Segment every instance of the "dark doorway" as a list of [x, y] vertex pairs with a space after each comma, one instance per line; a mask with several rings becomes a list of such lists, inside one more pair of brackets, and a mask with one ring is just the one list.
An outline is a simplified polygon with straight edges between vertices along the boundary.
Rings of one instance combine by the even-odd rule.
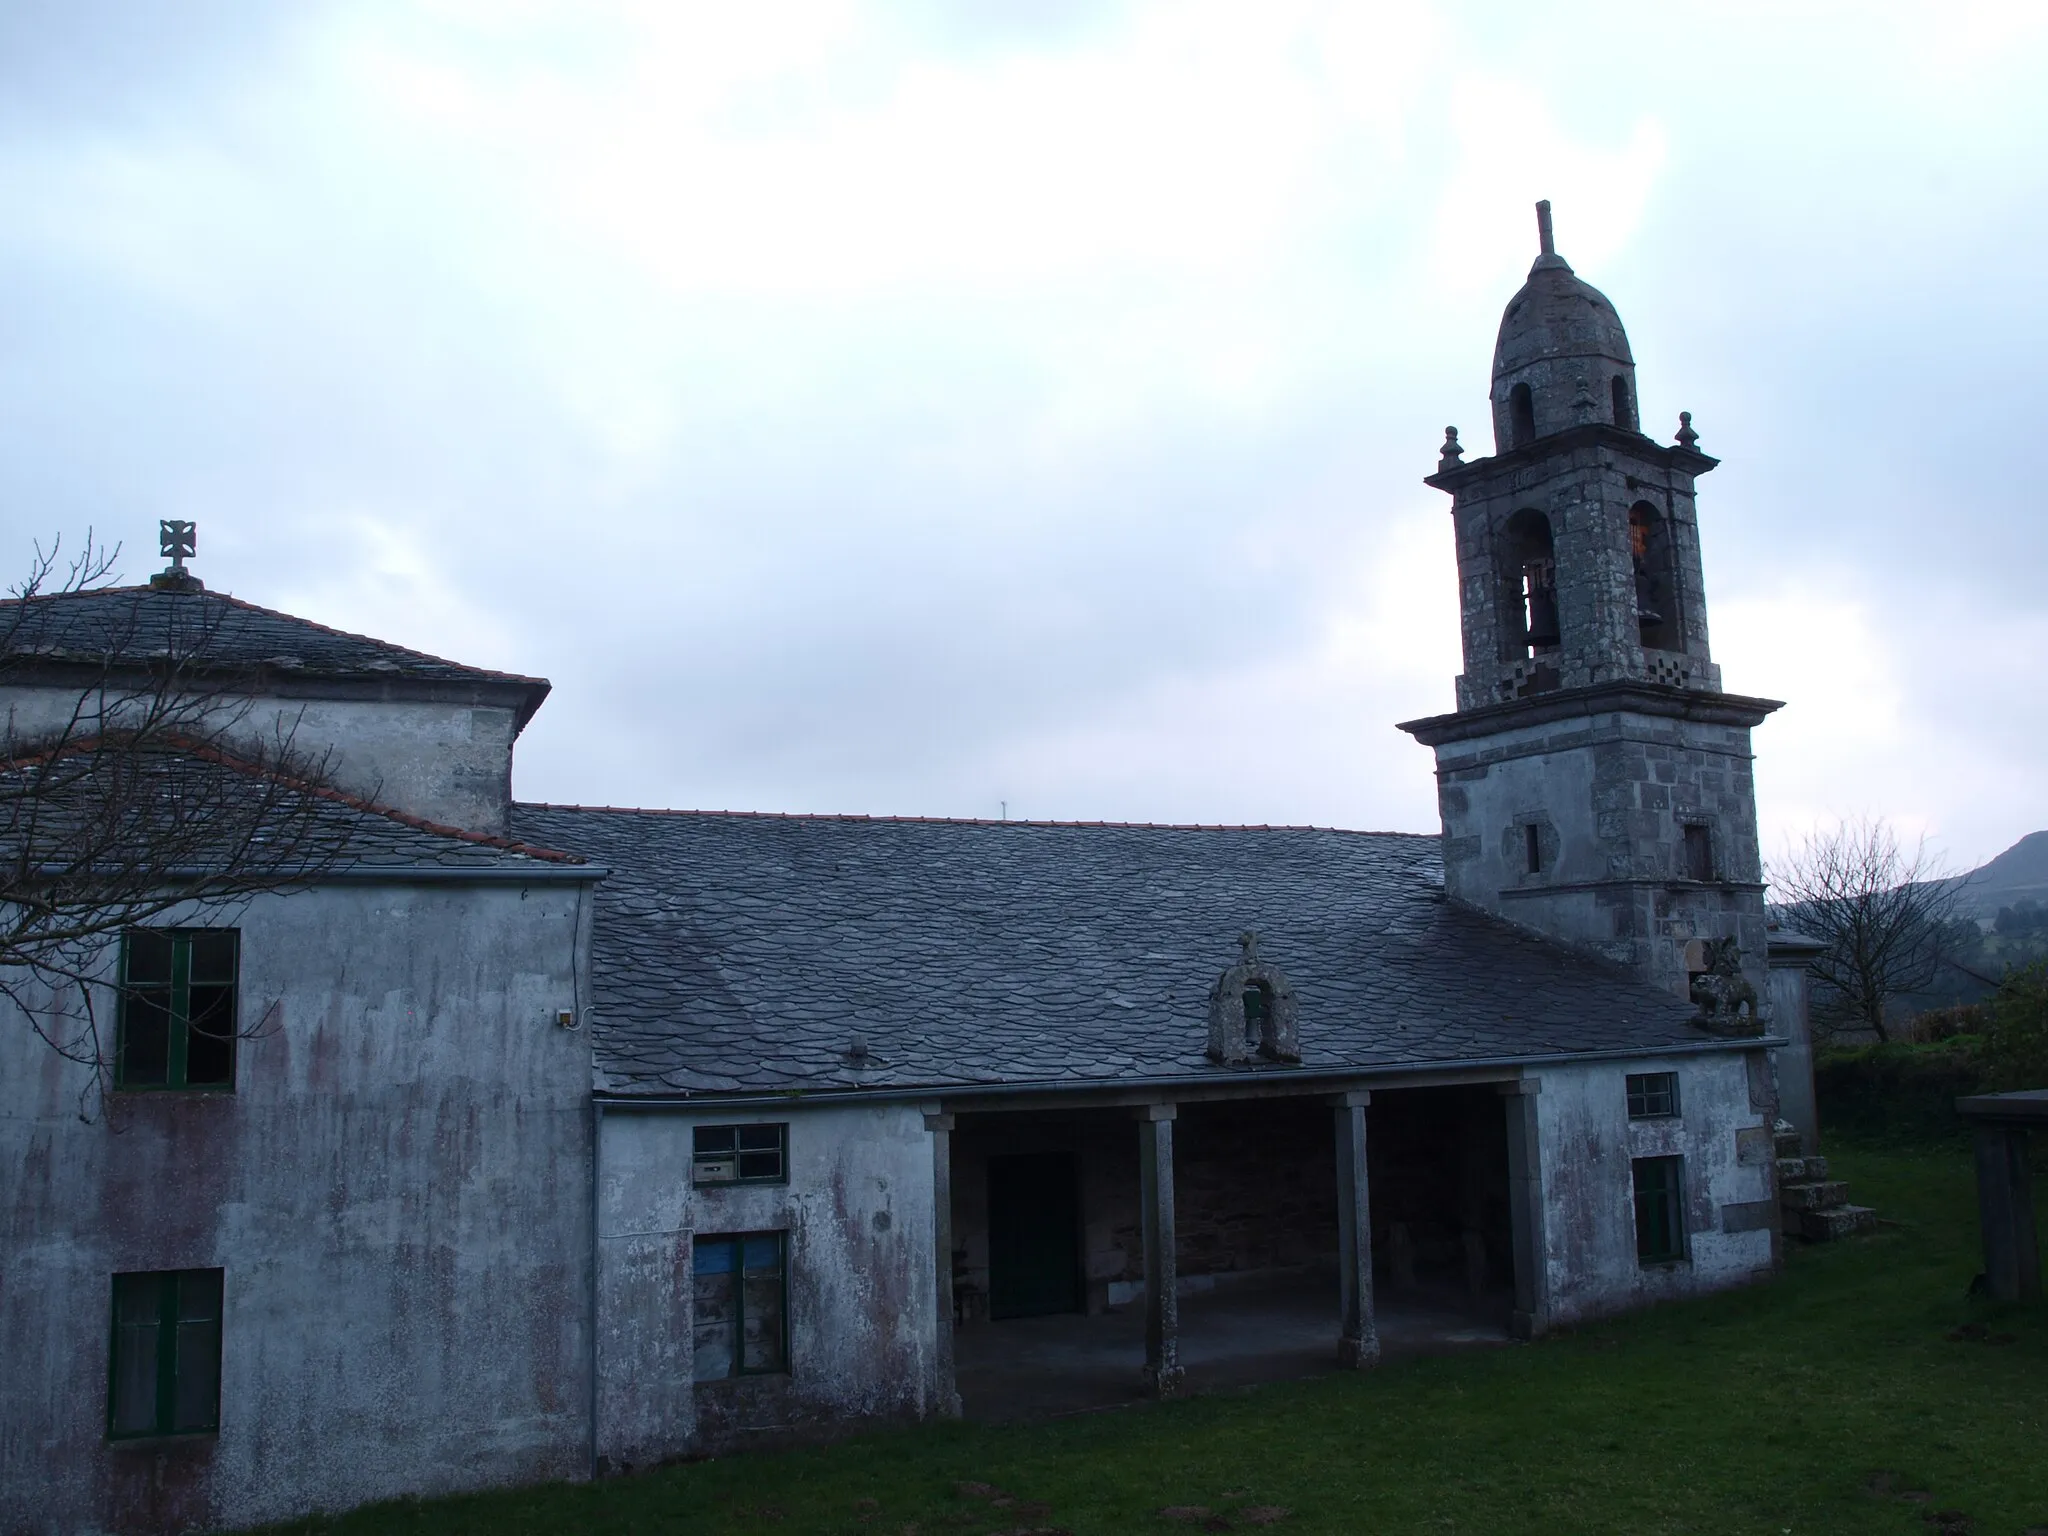
[[1072, 1153], [1051, 1152], [991, 1157], [988, 1162], [989, 1303], [992, 1320], [1082, 1311], [1078, 1182]]
[[1367, 1115], [1375, 1266], [1384, 1305], [1420, 1301], [1507, 1321], [1515, 1279], [1505, 1106], [1495, 1086], [1490, 1084], [1376, 1091]]

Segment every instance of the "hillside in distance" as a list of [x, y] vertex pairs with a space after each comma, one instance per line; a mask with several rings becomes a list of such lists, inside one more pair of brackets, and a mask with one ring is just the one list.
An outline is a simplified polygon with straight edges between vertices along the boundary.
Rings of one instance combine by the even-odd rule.
[[1994, 917], [1999, 909], [2025, 899], [2048, 906], [2048, 830], [2033, 832], [1966, 876], [1961, 903], [1966, 914], [1987, 919]]

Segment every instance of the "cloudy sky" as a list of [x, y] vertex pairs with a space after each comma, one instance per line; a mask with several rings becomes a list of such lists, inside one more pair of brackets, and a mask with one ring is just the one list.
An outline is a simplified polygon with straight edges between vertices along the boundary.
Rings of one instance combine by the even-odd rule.
[[1447, 422], [1483, 450], [1492, 335], [1534, 252], [1532, 200], [1555, 201], [1560, 250], [1617, 303], [1636, 348], [1645, 428], [1668, 438], [1683, 407], [1723, 466], [1701, 485], [1713, 648], [1731, 689], [1788, 701], [1756, 737], [1767, 846], [1840, 813], [1885, 813], [1967, 867], [2048, 822], [2048, 491], [2027, 455], [2048, 426], [2048, 6], [1903, 3], [1554, 6], [951, 0], [778, 4], [9, 0], [0, 9], [0, 532], [17, 570], [39, 536], [121, 538], [130, 577], [153, 570], [159, 518], [197, 519], [204, 579], [239, 596], [475, 663], [549, 676], [557, 689], [520, 746], [520, 795], [585, 803], [1434, 828], [1430, 758], [1392, 723], [1449, 708], [1459, 659], [1447, 500], [1422, 486]]

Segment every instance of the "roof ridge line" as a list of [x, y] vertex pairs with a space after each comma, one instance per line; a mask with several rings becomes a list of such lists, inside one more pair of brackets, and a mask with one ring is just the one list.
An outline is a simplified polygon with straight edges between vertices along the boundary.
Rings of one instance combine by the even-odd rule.
[[823, 821], [890, 824], [1195, 831], [1327, 832], [1339, 835], [1374, 837], [1435, 838], [1440, 834], [1300, 824], [1206, 823], [1164, 823], [1135, 821], [957, 817], [843, 812], [802, 812], [620, 806], [514, 801], [514, 810], [575, 812], [641, 816]]
[[455, 669], [486, 675], [497, 680], [545, 685], [549, 680], [535, 676], [476, 666], [364, 633], [344, 630], [279, 609], [275, 609], [223, 592], [211, 594], [249, 611], [302, 624], [326, 634], [398, 651]]

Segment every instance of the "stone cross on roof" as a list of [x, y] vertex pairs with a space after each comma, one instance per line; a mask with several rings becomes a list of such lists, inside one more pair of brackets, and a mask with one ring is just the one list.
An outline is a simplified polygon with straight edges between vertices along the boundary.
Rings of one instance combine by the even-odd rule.
[[196, 523], [188, 520], [161, 520], [160, 525], [160, 552], [172, 560], [172, 568], [182, 570], [184, 560], [196, 554]]
[[171, 560], [171, 565], [151, 579], [150, 585], [155, 589], [173, 591], [203, 591], [203, 583], [185, 567], [184, 561], [196, 554], [196, 522], [189, 520], [164, 519], [160, 521], [160, 552]]

